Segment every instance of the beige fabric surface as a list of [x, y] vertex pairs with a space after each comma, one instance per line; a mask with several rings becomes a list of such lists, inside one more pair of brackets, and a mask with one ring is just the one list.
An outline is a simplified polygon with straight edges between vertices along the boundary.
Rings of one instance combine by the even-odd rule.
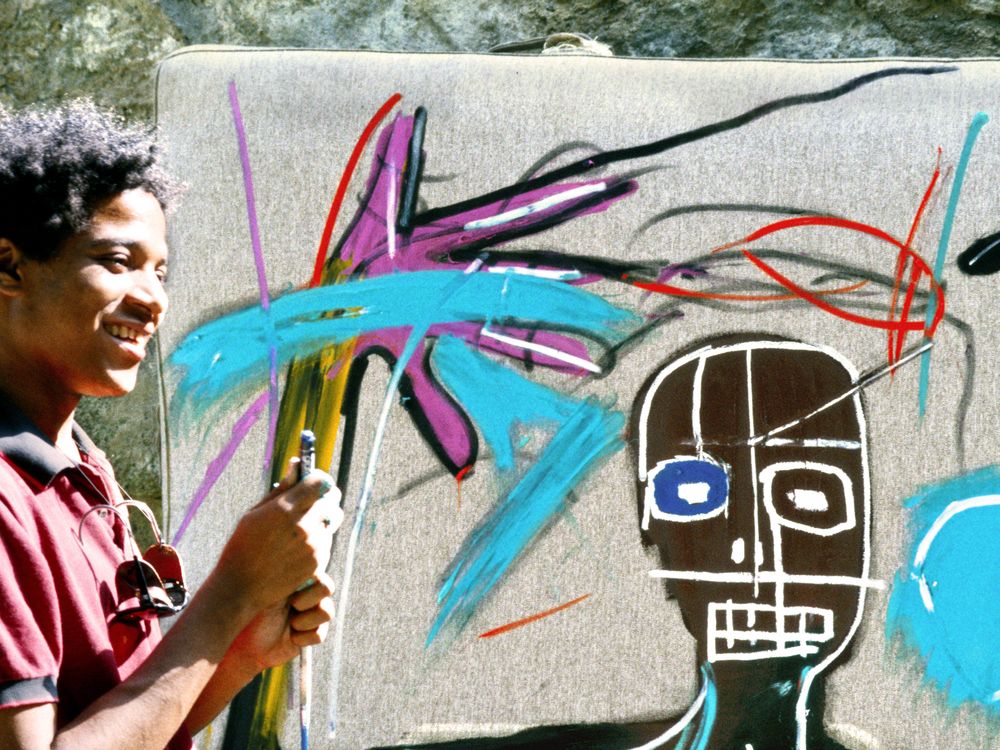
[[[422, 200], [433, 208], [515, 183], [543, 156], [566, 144], [580, 144], [556, 161], [652, 141], [738, 115], [771, 100], [831, 88], [863, 74], [895, 66], [930, 67], [938, 62], [882, 60], [825, 62], [662, 60], [196, 48], [171, 55], [160, 67], [156, 105], [172, 168], [189, 185], [184, 201], [170, 221], [172, 309], [158, 341], [165, 358], [194, 326], [258, 301], [240, 162], [227, 87], [235, 81], [245, 123], [270, 290], [275, 297], [307, 281], [331, 198], [357, 137], [372, 114], [395, 91], [404, 95], [397, 112], [428, 108]], [[441, 467], [398, 403], [392, 409], [355, 570], [345, 627], [338, 734], [326, 738], [332, 664], [330, 643], [316, 650], [314, 747], [358, 748], [410, 739], [493, 734], [542, 723], [632, 720], [683, 712], [696, 692], [695, 644], [649, 571], [660, 563], [639, 544], [631, 453], [622, 450], [579, 488], [569, 513], [552, 524], [494, 590], [450, 648], [424, 648], [440, 578], [466, 536], [494, 504], [502, 487], [486, 450], [457, 504], [456, 482]], [[637, 192], [607, 209], [505, 246], [663, 265], [700, 256], [782, 216], [765, 210], [683, 212], [643, 230], [644, 221], [672, 208], [709, 204], [783, 206], [852, 218], [905, 239], [941, 151], [942, 189], [931, 199], [913, 246], [933, 261], [956, 165], [970, 121], [981, 110], [994, 119], [980, 133], [967, 173], [945, 266], [948, 311], [974, 331], [977, 366], [961, 458], [954, 425], [967, 376], [964, 336], [945, 324], [936, 337], [928, 415], [917, 420], [918, 364], [867, 387], [873, 517], [872, 577], [890, 583], [908, 553], [907, 515], [901, 504], [919, 486], [1000, 459], [996, 444], [1000, 389], [997, 373], [996, 279], [962, 275], [953, 263], [958, 252], [1000, 227], [995, 177], [1000, 171], [1000, 61], [956, 62], [954, 73], [888, 77], [826, 103], [787, 108], [741, 127], [650, 157], [610, 166], [586, 178], [642, 171]], [[1000, 748], [981, 709], [949, 710], [936, 692], [921, 682], [920, 664], [885, 641], [887, 591], [872, 591], [848, 663], [831, 674], [825, 722], [845, 746], [870, 748]], [[683, 317], [630, 346], [607, 377], [581, 380], [535, 370], [525, 375], [574, 396], [595, 395], [627, 414], [640, 386], [659, 364], [690, 342], [717, 332], [762, 331], [829, 346], [865, 371], [886, 363], [885, 332], [858, 327], [804, 304], [683, 305]], [[262, 490], [266, 419], [256, 423], [180, 544], [196, 579], [204, 576], [237, 518]], [[224, 448], [245, 399], [211, 420], [183, 429], [167, 420], [168, 532], [175, 532], [211, 461]], [[806, 236], [810, 254], [893, 276], [895, 252], [844, 232], [809, 230], [793, 238], [777, 235], [767, 246], [796, 250]], [[374, 364], [364, 388], [351, 483], [344, 490], [347, 519], [330, 570], [341, 578], [347, 538], [388, 373]], [[671, 301], [606, 281], [589, 289], [644, 315]], [[590, 599], [560, 614], [486, 641], [476, 634], [587, 593]], [[333, 240], [347, 228], [372, 162], [369, 144], [351, 184]], [[284, 746], [298, 746], [295, 712], [290, 710]], [[734, 258], [733, 278], [763, 280]], [[163, 386], [168, 402], [178, 379], [168, 369]], [[222, 737], [219, 722], [206, 743], [210, 747]]]

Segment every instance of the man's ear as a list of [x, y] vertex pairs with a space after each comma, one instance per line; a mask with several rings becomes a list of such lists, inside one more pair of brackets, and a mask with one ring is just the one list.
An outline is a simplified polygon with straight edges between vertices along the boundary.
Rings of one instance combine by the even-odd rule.
[[0, 294], [7, 296], [16, 296], [20, 294], [23, 288], [22, 267], [26, 257], [19, 247], [7, 238], [0, 236]]

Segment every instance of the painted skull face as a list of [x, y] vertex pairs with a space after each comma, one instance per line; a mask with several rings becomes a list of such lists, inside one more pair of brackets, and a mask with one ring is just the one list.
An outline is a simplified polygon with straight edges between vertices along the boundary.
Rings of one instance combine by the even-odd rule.
[[653, 574], [664, 578], [679, 601], [686, 626], [698, 641], [699, 657], [710, 661], [800, 658], [805, 666], [838, 656], [858, 625], [868, 571], [869, 495], [864, 417], [851, 366], [829, 351], [794, 341], [729, 338], [714, 341], [665, 365], [651, 380], [637, 402], [635, 433], [639, 441], [639, 500], [644, 538], [659, 548], [663, 569]]

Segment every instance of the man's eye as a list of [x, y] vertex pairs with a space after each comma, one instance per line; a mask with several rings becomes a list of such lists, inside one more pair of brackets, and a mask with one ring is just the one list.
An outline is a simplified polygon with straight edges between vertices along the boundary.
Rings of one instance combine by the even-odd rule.
[[117, 268], [122, 268], [127, 267], [129, 260], [129, 256], [122, 254], [113, 254], [104, 256], [100, 259], [107, 265]]

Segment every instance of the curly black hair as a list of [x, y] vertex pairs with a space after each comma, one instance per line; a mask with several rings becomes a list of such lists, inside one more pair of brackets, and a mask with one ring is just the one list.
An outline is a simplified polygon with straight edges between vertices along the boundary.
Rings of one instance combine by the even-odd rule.
[[14, 243], [29, 257], [42, 261], [54, 256], [64, 240], [87, 227], [98, 204], [126, 190], [140, 188], [154, 195], [166, 211], [179, 194], [179, 185], [170, 178], [162, 164], [162, 151], [149, 130], [127, 125], [113, 112], [101, 109], [88, 100], [78, 100], [56, 106], [35, 106], [12, 112], [0, 111], [0, 235]]

